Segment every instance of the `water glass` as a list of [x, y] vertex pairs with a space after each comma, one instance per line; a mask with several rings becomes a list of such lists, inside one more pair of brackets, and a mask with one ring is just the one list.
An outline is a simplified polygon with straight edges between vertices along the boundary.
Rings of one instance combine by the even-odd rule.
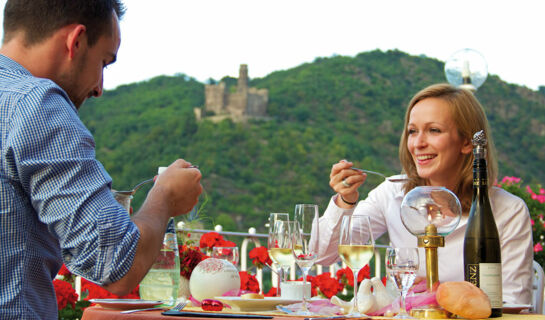
[[[292, 232], [293, 241], [292, 244], [293, 255], [297, 264], [303, 273], [303, 285], [306, 286], [306, 280], [309, 271], [318, 257], [319, 237], [319, 217], [318, 206], [313, 204], [297, 204], [295, 209], [294, 228]], [[303, 294], [302, 309], [295, 314], [299, 315], [314, 315], [308, 309], [305, 296]]]
[[408, 248], [387, 248], [386, 255], [386, 270], [389, 276], [397, 288], [401, 295], [401, 303], [400, 312], [394, 318], [407, 319], [414, 319], [407, 313], [405, 301], [408, 291], [413, 284], [414, 283], [419, 266], [419, 254], [417, 248], [410, 247]]

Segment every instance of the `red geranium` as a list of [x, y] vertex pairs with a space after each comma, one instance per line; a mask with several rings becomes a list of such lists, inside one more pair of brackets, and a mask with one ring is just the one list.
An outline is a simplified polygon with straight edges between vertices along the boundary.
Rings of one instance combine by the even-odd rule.
[[316, 283], [321, 293], [328, 298], [330, 298], [335, 295], [339, 292], [343, 290], [344, 286], [339, 282], [339, 280], [331, 277], [329, 272], [328, 272], [315, 276]]
[[269, 256], [268, 251], [266, 247], [261, 246], [253, 249], [249, 252], [249, 258], [252, 259], [252, 263], [258, 268], [263, 268], [264, 265], [271, 265], [272, 261]]
[[69, 303], [75, 310], [75, 304], [78, 299], [78, 295], [72, 286], [72, 285], [65, 281], [54, 279], [53, 282], [54, 287], [59, 311], [65, 308]]
[[72, 274], [67, 268], [64, 263], [58, 273], [58, 275], [65, 276], [71, 276]]
[[[354, 276], [352, 270], [348, 267], [346, 267], [346, 268], [338, 270], [336, 274], [337, 279], [341, 284], [353, 287], [354, 285]], [[365, 279], [369, 279], [370, 277], [370, 269], [369, 265], [367, 265], [361, 269], [358, 274], [358, 284]]]
[[224, 241], [223, 236], [216, 232], [210, 232], [201, 236], [199, 246], [201, 248], [211, 249], [216, 246], [221, 246], [221, 245]]
[[277, 293], [277, 288], [273, 287], [271, 287], [271, 289], [265, 294], [264, 295], [264, 296], [271, 297], [276, 297]]
[[123, 296], [119, 296], [114, 294], [99, 286], [81, 277], [81, 292], [87, 292], [87, 297], [86, 295], [85, 300], [94, 299], [109, 298], [120, 299], [118, 298], [131, 299], [140, 299], [138, 291], [139, 289], [139, 285], [128, 294]]
[[239, 274], [241, 283], [240, 290], [245, 290], [256, 293], [259, 293], [260, 289], [259, 284], [255, 276], [250, 274], [245, 271], [240, 271]]
[[209, 258], [201, 252], [197, 247], [193, 247], [185, 245], [179, 245], [180, 265], [180, 275], [186, 277], [184, 278], [189, 279], [191, 275], [193, 270], [197, 265], [199, 263], [203, 260]]

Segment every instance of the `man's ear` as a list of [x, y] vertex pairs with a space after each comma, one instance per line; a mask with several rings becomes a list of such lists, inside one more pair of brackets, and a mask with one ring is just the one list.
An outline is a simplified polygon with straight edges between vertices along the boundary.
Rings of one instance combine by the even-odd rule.
[[81, 48], [84, 43], [82, 42], [87, 40], [85, 36], [86, 27], [83, 25], [79, 24], [74, 26], [68, 34], [66, 41], [66, 45], [70, 60], [71, 58], [72, 60]]

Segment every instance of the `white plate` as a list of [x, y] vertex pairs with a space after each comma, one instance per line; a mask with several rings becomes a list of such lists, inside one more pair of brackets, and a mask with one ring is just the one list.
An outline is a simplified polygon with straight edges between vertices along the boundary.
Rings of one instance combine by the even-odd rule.
[[262, 311], [275, 310], [277, 305], [287, 305], [299, 302], [301, 302], [300, 300], [286, 299], [279, 297], [266, 297], [263, 299], [245, 299], [238, 297], [221, 296], [213, 298], [229, 305], [233, 310], [238, 311]]
[[532, 305], [528, 304], [503, 304], [503, 309], [502, 309], [504, 313], [515, 314], [517, 314], [524, 310], [526, 310], [532, 308]]
[[90, 299], [89, 302], [97, 304], [104, 308], [113, 309], [127, 309], [146, 308], [153, 307], [164, 303], [164, 301], [153, 300], [131, 299]]

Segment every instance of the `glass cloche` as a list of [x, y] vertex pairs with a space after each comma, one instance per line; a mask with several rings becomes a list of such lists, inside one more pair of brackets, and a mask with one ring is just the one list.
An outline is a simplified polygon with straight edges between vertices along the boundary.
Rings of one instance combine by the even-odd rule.
[[404, 225], [409, 232], [416, 236], [424, 235], [426, 232], [426, 227], [431, 224], [435, 225], [437, 231], [437, 235], [445, 236], [451, 233], [457, 226], [461, 218], [461, 206], [459, 200], [455, 194], [449, 190], [443, 187], [425, 186], [419, 186], [407, 193], [402, 202], [401, 207], [401, 218]]

